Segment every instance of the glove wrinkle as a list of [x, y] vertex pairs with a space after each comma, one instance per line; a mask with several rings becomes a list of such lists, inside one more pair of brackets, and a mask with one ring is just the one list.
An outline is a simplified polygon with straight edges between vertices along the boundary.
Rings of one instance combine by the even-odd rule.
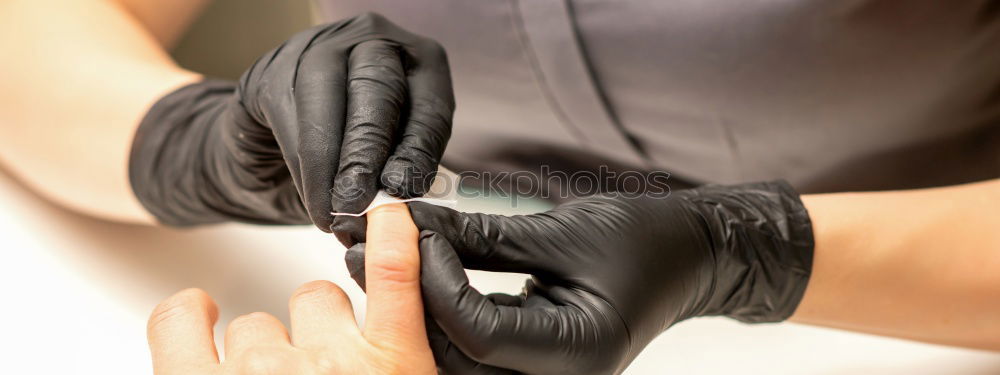
[[[304, 224], [310, 222], [350, 246], [364, 240], [365, 222], [354, 218], [335, 218], [330, 213], [364, 209], [383, 187], [380, 180], [392, 155], [418, 155], [412, 158], [399, 157], [391, 163], [393, 170], [413, 170], [395, 179], [392, 187], [398, 196], [420, 197], [431, 181], [413, 181], [436, 171], [450, 132], [454, 101], [446, 55], [437, 43], [399, 28], [378, 14], [365, 13], [347, 20], [313, 27], [295, 35], [261, 57], [235, 82], [207, 80], [176, 89], [156, 102], [142, 120], [133, 141], [129, 166], [130, 182], [140, 203], [162, 223], [178, 227], [232, 221], [262, 224]], [[421, 124], [402, 123], [404, 111]], [[420, 103], [419, 107], [406, 107], [412, 102]]]
[[[719, 315], [750, 323], [777, 322], [789, 318], [802, 298], [812, 266], [812, 230], [809, 217], [796, 192], [782, 181], [729, 186], [708, 186], [677, 192], [666, 198], [643, 196], [634, 198], [600, 195], [568, 203], [546, 213], [523, 216], [469, 214], [421, 203], [411, 203], [409, 207], [417, 227], [436, 234], [421, 239], [422, 268], [421, 281], [426, 310], [444, 334], [434, 340], [446, 340], [465, 355], [461, 360], [441, 360], [438, 364], [445, 373], [491, 373], [496, 368], [531, 374], [594, 374], [621, 373], [651, 340], [676, 323], [693, 317]], [[488, 298], [469, 286], [463, 267], [488, 271], [532, 273], [521, 295], [491, 294]], [[489, 366], [483, 372], [466, 360]], [[452, 347], [438, 342], [433, 350]], [[364, 267], [360, 261], [348, 267]]]

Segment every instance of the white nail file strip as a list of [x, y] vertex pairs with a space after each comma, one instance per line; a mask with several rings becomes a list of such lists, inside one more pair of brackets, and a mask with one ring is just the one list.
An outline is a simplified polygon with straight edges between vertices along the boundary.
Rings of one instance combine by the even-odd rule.
[[377, 207], [387, 204], [411, 202], [422, 202], [454, 209], [457, 205], [458, 176], [453, 172], [441, 166], [438, 170], [429, 192], [422, 197], [406, 199], [402, 199], [394, 197], [385, 192], [380, 190], [370, 204], [364, 210], [359, 213], [344, 213], [330, 212], [334, 216], [346, 216], [359, 217], [364, 215], [368, 212]]

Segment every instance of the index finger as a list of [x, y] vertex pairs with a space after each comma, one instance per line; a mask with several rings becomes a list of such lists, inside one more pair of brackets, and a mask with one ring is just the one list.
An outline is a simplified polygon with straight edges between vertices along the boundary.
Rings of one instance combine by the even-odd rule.
[[410, 74], [407, 79], [409, 97], [406, 123], [394, 152], [386, 164], [381, 179], [387, 191], [396, 196], [408, 198], [424, 195], [428, 192], [450, 136], [455, 103], [447, 58], [443, 48], [435, 42], [427, 40], [416, 44], [415, 58], [408, 59]]
[[368, 222], [365, 262], [368, 302], [364, 336], [375, 345], [391, 345], [397, 348], [426, 348], [428, 344], [423, 319], [424, 313], [420, 291], [420, 260], [418, 246], [418, 231], [410, 218], [406, 204], [392, 204], [378, 207], [367, 214]]
[[[370, 203], [379, 189], [379, 177], [393, 147], [393, 141], [405, 96], [406, 80], [396, 44], [380, 40], [373, 40], [358, 44], [352, 50], [349, 57], [349, 70], [346, 125], [340, 152], [339, 168], [333, 184], [333, 211], [343, 213], [359, 213]], [[337, 217], [333, 221], [333, 231], [340, 231], [349, 218]]]

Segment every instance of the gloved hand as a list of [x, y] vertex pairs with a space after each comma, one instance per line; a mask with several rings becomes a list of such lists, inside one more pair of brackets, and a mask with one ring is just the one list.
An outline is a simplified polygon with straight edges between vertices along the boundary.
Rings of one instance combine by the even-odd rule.
[[[460, 213], [449, 209], [418, 203], [409, 205], [415, 222], [421, 230], [422, 284], [425, 307], [440, 329], [432, 324], [427, 328], [438, 366], [448, 373], [608, 374], [621, 372], [653, 338], [675, 323], [692, 317], [722, 315], [746, 322], [778, 322], [791, 316], [803, 295], [811, 270], [813, 246], [810, 219], [797, 194], [783, 181], [735, 186], [709, 186], [674, 193], [666, 198], [595, 197], [572, 202], [545, 213], [516, 217]], [[468, 268], [492, 271], [528, 273], [532, 275], [521, 295], [482, 295], [470, 286], [462, 265]], [[363, 278], [361, 247], [354, 247], [346, 257], [354, 277]]]
[[421, 196], [429, 187], [450, 135], [454, 101], [446, 55], [440, 45], [429, 39], [409, 33], [379, 15], [368, 13], [340, 22], [318, 26], [298, 34], [259, 59], [237, 82], [206, 81], [184, 87], [159, 100], [145, 117], [134, 140], [130, 163], [130, 177], [134, 192], [145, 207], [164, 224], [181, 226], [232, 220], [255, 223], [284, 224], [313, 223], [324, 231], [364, 233], [363, 220], [344, 216], [334, 220], [330, 212], [360, 212], [381, 188], [399, 197]]

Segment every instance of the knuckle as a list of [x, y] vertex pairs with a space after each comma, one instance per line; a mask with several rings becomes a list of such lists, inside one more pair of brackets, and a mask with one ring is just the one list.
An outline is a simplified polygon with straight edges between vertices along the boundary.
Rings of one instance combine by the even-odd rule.
[[386, 21], [385, 17], [378, 13], [373, 11], [365, 11], [357, 16], [357, 20], [362, 20], [368, 22], [382, 22]]
[[425, 38], [424, 48], [429, 57], [433, 58], [437, 61], [443, 61], [447, 59], [447, 55], [446, 50], [443, 45], [436, 40], [428, 38]]
[[400, 284], [401, 285], [411, 285], [419, 282], [419, 266], [413, 262], [407, 259], [403, 259], [393, 254], [399, 254], [399, 251], [387, 250], [383, 256], [369, 256], [368, 264], [366, 266], [366, 273], [369, 280], [377, 280], [384, 285]]
[[384, 34], [389, 31], [393, 24], [385, 17], [377, 12], [367, 11], [360, 14], [353, 19], [360, 26], [370, 32], [376, 34]]
[[446, 76], [450, 76], [450, 68], [448, 56], [446, 48], [437, 40], [421, 36], [417, 36], [417, 41], [412, 44], [414, 48], [408, 52], [416, 55], [418, 61], [413, 61], [414, 66], [419, 65], [431, 70], [436, 74]]
[[352, 48], [352, 55], [359, 52], [372, 59], [364, 62], [374, 62], [380, 65], [400, 65], [398, 54], [399, 45], [395, 42], [381, 39], [374, 39], [361, 42]]
[[360, 90], [368, 90], [378, 92], [386, 90], [389, 92], [395, 92], [403, 89], [403, 84], [404, 74], [401, 67], [385, 58], [380, 58], [374, 63], [358, 67], [349, 73], [349, 90], [357, 91]]
[[428, 48], [433, 51], [443, 54], [445, 53], [445, 49], [441, 43], [434, 39], [426, 38], [428, 41]]

